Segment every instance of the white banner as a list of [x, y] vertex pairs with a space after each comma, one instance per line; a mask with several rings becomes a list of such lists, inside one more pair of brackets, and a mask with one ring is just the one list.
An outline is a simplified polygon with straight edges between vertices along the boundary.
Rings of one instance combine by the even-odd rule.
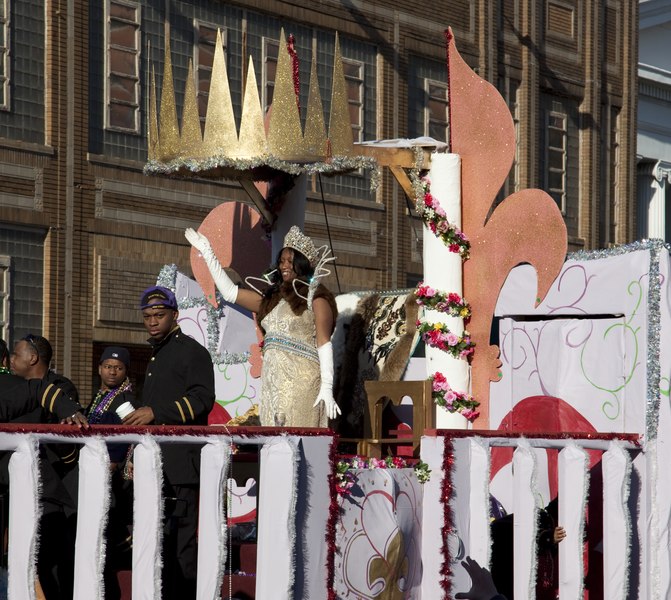
[[585, 524], [585, 509], [588, 490], [588, 471], [589, 457], [586, 451], [572, 443], [560, 452], [558, 462], [559, 490], [559, 524], [566, 530], [566, 537], [559, 545], [559, 594], [562, 599], [573, 600], [583, 599], [584, 577], [583, 539]]
[[111, 478], [109, 454], [106, 443], [99, 438], [87, 439], [79, 454], [79, 475], [77, 529], [74, 576], [74, 600], [104, 599], [105, 531], [108, 520], [111, 490]]
[[220, 597], [224, 568], [227, 560], [226, 531], [228, 525], [226, 521], [226, 505], [228, 500], [227, 477], [231, 454], [231, 446], [230, 439], [220, 438], [209, 438], [201, 452], [199, 514], [198, 528], [199, 536], [198, 557], [197, 600], [211, 600]]
[[617, 442], [611, 442], [610, 449], [604, 453], [602, 460], [603, 472], [603, 513], [604, 517], [603, 530], [603, 546], [606, 550], [604, 557], [604, 598], [615, 600], [626, 599], [629, 585], [631, 532], [631, 521], [627, 505], [632, 464], [630, 455]]
[[134, 600], [154, 600], [161, 597], [162, 540], [163, 530], [162, 524], [163, 512], [162, 481], [162, 465], [160, 448], [152, 438], [147, 436], [135, 447], [133, 460], [134, 474], [134, 505], [132, 567], [133, 572], [132, 583], [132, 596]]
[[535, 456], [527, 441], [522, 439], [513, 455], [514, 491], [513, 507], [515, 516], [513, 528], [514, 534], [514, 594], [516, 598], [534, 599], [536, 595], [536, 546], [538, 511], [537, 501], [538, 493], [536, 486], [536, 463]]
[[38, 448], [36, 440], [29, 436], [22, 440], [11, 457], [9, 463], [10, 486], [9, 507], [9, 528], [8, 569], [9, 573], [8, 590], [8, 597], [14, 600], [35, 600], [37, 540], [37, 529], [40, 512], [39, 503], [40, 480], [38, 458]]

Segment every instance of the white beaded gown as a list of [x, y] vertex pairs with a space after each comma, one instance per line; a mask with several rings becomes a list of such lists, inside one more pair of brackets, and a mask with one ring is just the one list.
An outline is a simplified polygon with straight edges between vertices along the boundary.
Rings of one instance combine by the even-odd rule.
[[299, 316], [294, 313], [287, 302], [283, 298], [263, 319], [261, 324], [266, 333], [263, 348], [262, 389], [260, 408], [260, 421], [262, 426], [311, 427], [327, 427], [327, 419], [322, 401], [317, 407], [313, 407], [320, 388], [320, 376], [319, 361], [316, 346], [316, 330], [314, 313], [307, 309]]

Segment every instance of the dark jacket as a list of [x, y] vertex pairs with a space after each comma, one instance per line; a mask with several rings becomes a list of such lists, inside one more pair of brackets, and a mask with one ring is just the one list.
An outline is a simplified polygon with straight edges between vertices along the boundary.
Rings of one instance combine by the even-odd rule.
[[[21, 377], [11, 374], [0, 374], [0, 422], [28, 422], [37, 423], [52, 420], [58, 421], [69, 416], [82, 409], [77, 400], [77, 393], [72, 382], [63, 377], [51, 374], [41, 380], [37, 379], [26, 380]], [[33, 411], [37, 413], [29, 417]], [[45, 415], [40, 416], [43, 410]]]
[[[206, 425], [208, 415], [215, 401], [213, 364], [208, 350], [177, 327], [160, 342], [149, 341], [153, 348], [152, 355], [147, 368], [142, 398], [142, 405], [152, 408], [156, 425]], [[175, 485], [193, 485], [198, 483], [201, 445], [162, 444], [164, 472], [168, 483]]]
[[[42, 379], [26, 380], [18, 376], [6, 374], [0, 375], [0, 421], [20, 423], [57, 423], [62, 419], [82, 410], [77, 400], [77, 390], [70, 380], [61, 375], [50, 372]], [[40, 458], [42, 485], [43, 508], [46, 513], [58, 506], [72, 510], [76, 508], [77, 494], [76, 484], [77, 446], [69, 444], [41, 444], [40, 449]], [[0, 483], [9, 484], [8, 464], [12, 453], [6, 452], [0, 459]]]

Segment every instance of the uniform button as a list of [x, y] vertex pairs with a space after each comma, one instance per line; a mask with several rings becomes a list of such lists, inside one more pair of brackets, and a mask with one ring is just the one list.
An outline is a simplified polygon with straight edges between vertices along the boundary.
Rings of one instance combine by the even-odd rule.
[[150, 377], [151, 377], [152, 373], [150, 371], [150, 374], [149, 372], [147, 376]]
[[154, 361], [155, 359], [155, 357], [151, 357], [151, 359], [149, 360]]

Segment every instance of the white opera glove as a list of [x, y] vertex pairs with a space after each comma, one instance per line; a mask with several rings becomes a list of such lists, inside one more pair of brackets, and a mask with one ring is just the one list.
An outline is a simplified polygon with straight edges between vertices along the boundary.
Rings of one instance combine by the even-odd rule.
[[341, 412], [333, 397], [333, 386], [334, 370], [333, 351], [331, 341], [317, 348], [319, 360], [321, 379], [321, 386], [316, 400], [313, 406], [315, 407], [322, 401], [324, 402], [326, 414], [329, 419], [335, 419]]
[[217, 259], [207, 237], [191, 228], [185, 229], [185, 237], [195, 249], [199, 251], [207, 265], [214, 282], [221, 294], [224, 300], [230, 303], [235, 303], [238, 295], [238, 286], [233, 283]]

